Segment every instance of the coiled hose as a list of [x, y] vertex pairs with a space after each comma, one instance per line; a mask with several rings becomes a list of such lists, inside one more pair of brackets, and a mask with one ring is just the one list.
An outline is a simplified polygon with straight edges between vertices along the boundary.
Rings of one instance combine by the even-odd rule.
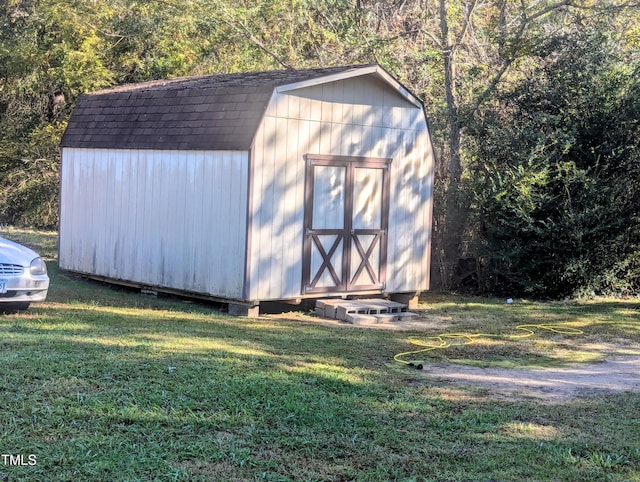
[[561, 324], [522, 324], [515, 327], [515, 331], [521, 333], [506, 334], [508, 335], [499, 334], [477, 333], [445, 333], [435, 336], [418, 338], [414, 337], [407, 339], [410, 343], [424, 348], [395, 354], [393, 358], [397, 362], [419, 370], [423, 369], [423, 362], [415, 360], [409, 361], [404, 358], [426, 353], [432, 351], [447, 348], [453, 346], [459, 346], [471, 344], [482, 338], [491, 338], [518, 339], [530, 337], [535, 335], [537, 331], [547, 331], [552, 333], [568, 335], [583, 335], [584, 331]]

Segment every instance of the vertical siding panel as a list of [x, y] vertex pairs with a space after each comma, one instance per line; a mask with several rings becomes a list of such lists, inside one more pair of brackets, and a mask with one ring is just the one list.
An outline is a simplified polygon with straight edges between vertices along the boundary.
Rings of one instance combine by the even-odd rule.
[[188, 214], [188, 192], [186, 182], [188, 176], [184, 165], [185, 161], [186, 152], [180, 151], [169, 151], [172, 169], [172, 178], [174, 181], [174, 193], [172, 197], [173, 202], [169, 201], [169, 205], [174, 204], [173, 223], [177, 232], [171, 234], [167, 228], [167, 238], [171, 240], [172, 246], [169, 259], [170, 260], [169, 271], [172, 286], [176, 286], [180, 287], [184, 286], [185, 258], [185, 247], [188, 243], [188, 234], [186, 230], [186, 218]]
[[136, 236], [132, 241], [136, 248], [136, 262], [134, 270], [134, 279], [139, 280], [143, 279], [144, 275], [144, 258], [147, 244], [146, 240], [147, 236], [146, 229], [146, 219], [148, 216], [148, 192], [146, 179], [147, 167], [147, 150], [139, 150], [137, 160], [136, 179], [137, 199]]
[[364, 83], [360, 90], [361, 96], [359, 100], [363, 107], [362, 110], [362, 125], [366, 126], [370, 126], [374, 125], [375, 119], [375, 111], [374, 107], [382, 93], [382, 89], [377, 85], [368, 83]]
[[331, 121], [335, 124], [343, 124], [345, 98], [344, 89], [344, 82], [335, 82], [337, 83], [327, 84], [330, 90], [330, 98], [325, 100], [328, 102], [331, 102], [333, 107], [332, 110], [332, 116]]
[[[89, 221], [88, 216], [90, 207], [95, 204], [103, 211], [102, 218], [102, 223], [106, 222], [105, 208], [99, 204], [102, 192], [105, 187], [102, 181], [106, 173], [102, 151], [87, 150], [85, 157], [79, 162], [76, 170], [81, 187], [78, 191], [80, 198], [76, 197], [79, 214], [75, 223], [76, 228], [74, 235], [81, 229], [83, 221]], [[89, 231], [88, 226], [84, 236], [80, 236], [79, 251], [77, 258], [81, 266], [88, 266], [97, 273], [99, 261], [97, 255], [101, 242], [102, 233], [98, 231], [99, 227], [91, 225]]]
[[322, 121], [322, 102], [314, 98], [309, 98], [310, 108], [310, 119], [320, 122]]
[[98, 196], [94, 205], [104, 212], [104, 222], [95, 226], [94, 232], [98, 237], [95, 244], [96, 248], [96, 268], [101, 275], [109, 276], [109, 271], [111, 248], [113, 245], [113, 237], [112, 233], [113, 223], [113, 204], [114, 188], [112, 182], [108, 182], [109, 179], [113, 179], [114, 164], [112, 158], [113, 154], [109, 151], [101, 150], [96, 153], [97, 155], [95, 160], [99, 167], [101, 174], [98, 178], [100, 186], [95, 193]]
[[127, 150], [123, 160], [124, 162], [124, 177], [123, 181], [124, 185], [123, 207], [124, 213], [121, 217], [122, 232], [121, 233], [122, 244], [119, 255], [120, 274], [126, 279], [132, 279], [134, 274], [135, 258], [136, 260], [135, 246], [131, 243], [136, 234], [137, 202], [137, 196], [135, 168], [137, 160], [137, 151]]
[[[99, 229], [107, 220], [107, 212], [108, 206], [103, 206], [103, 201], [106, 187], [104, 181], [106, 178], [108, 166], [107, 161], [106, 151], [102, 150], [87, 151], [87, 160], [81, 163], [81, 175], [83, 180], [92, 179], [93, 181], [92, 186], [87, 183], [83, 183], [85, 191], [83, 196], [80, 201], [83, 206], [83, 214], [81, 218], [86, 224], [85, 229], [87, 229], [88, 237], [81, 236], [85, 241], [83, 248], [83, 253], [85, 257], [83, 261], [97, 270], [99, 266], [102, 266], [101, 251], [99, 251], [104, 243], [104, 233]], [[92, 216], [91, 206], [97, 206], [99, 211], [103, 214]], [[97, 217], [101, 222], [93, 221]], [[78, 227], [82, 229], [82, 223]], [[82, 202], [87, 199], [89, 202]], [[104, 270], [99, 272], [103, 274]]]
[[153, 192], [154, 184], [151, 177], [152, 163], [152, 153], [148, 150], [142, 150], [139, 156], [140, 165], [138, 174], [140, 178], [138, 186], [140, 190], [143, 194], [141, 211], [142, 215], [140, 219], [141, 231], [141, 235], [136, 241], [139, 247], [138, 252], [138, 273], [136, 279], [144, 283], [150, 283], [150, 255], [154, 250], [154, 245], [157, 241], [151, 223], [153, 216], [154, 209], [153, 202]]
[[420, 275], [420, 286], [423, 290], [428, 288], [429, 272], [430, 240], [430, 218], [431, 178], [429, 166], [429, 155], [427, 152], [427, 146], [423, 140], [424, 135], [415, 131], [414, 138], [415, 136], [414, 147], [418, 165], [417, 172], [417, 176], [420, 181], [418, 188], [421, 209], [419, 214], [422, 228], [421, 232], [422, 238], [421, 246], [422, 250], [419, 257]]
[[211, 237], [209, 241], [209, 248], [214, 254], [212, 254], [210, 269], [217, 275], [213, 278], [212, 290], [217, 290], [224, 278], [223, 272], [223, 265], [224, 261], [219, 254], [223, 252], [225, 240], [222, 236], [216, 236], [216, 233], [221, 226], [225, 226], [223, 223], [227, 221], [227, 213], [228, 207], [223, 205], [222, 201], [226, 196], [225, 190], [228, 185], [228, 179], [224, 186], [219, 186], [220, 180], [225, 176], [222, 153], [216, 153], [211, 156], [210, 161], [211, 168], [210, 169], [210, 207], [214, 226], [211, 226]]
[[276, 93], [274, 97], [275, 97], [275, 117], [279, 118], [280, 117], [287, 117], [289, 108], [287, 94]]
[[250, 174], [251, 179], [248, 183], [247, 197], [248, 215], [247, 235], [248, 243], [246, 274], [243, 290], [245, 297], [249, 299], [257, 299], [257, 282], [259, 278], [259, 235], [258, 231], [259, 227], [258, 197], [262, 167], [262, 160], [264, 157], [266, 124], [269, 118], [264, 117], [257, 130], [247, 164], [253, 170]]
[[134, 170], [137, 159], [137, 151], [127, 150], [123, 160], [123, 212], [121, 222], [122, 229], [121, 236], [122, 243], [119, 255], [120, 271], [126, 279], [131, 279], [133, 275], [133, 267], [135, 263], [135, 246], [130, 242], [135, 235], [136, 228], [135, 223], [137, 215], [137, 201], [136, 178]]
[[149, 152], [148, 179], [153, 187], [151, 193], [151, 202], [148, 227], [149, 227], [149, 248], [145, 265], [148, 272], [147, 278], [150, 284], [160, 284], [164, 281], [162, 276], [164, 263], [164, 237], [163, 228], [168, 221], [167, 217], [163, 220], [160, 215], [165, 207], [161, 205], [163, 194], [168, 195], [166, 192], [167, 174], [164, 169], [161, 160], [162, 153], [158, 151]]
[[433, 192], [434, 159], [428, 132], [425, 124], [425, 130], [418, 135], [419, 139], [418, 148], [421, 155], [421, 179], [423, 180], [422, 189], [422, 196], [424, 208], [422, 219], [425, 233], [425, 251], [423, 254], [423, 279], [422, 288], [427, 289], [430, 287], [430, 276], [431, 256]]
[[[224, 179], [220, 192], [221, 196], [218, 203], [222, 207], [219, 218], [220, 224], [228, 229], [235, 229], [238, 223], [244, 220], [234, 216], [232, 198], [233, 167], [232, 160], [230, 152], [223, 152], [219, 161], [220, 169], [220, 177], [216, 180], [219, 185]], [[224, 286], [228, 285], [230, 278], [230, 268], [234, 263], [234, 246], [232, 240], [229, 236], [221, 236], [219, 242], [220, 251], [228, 254], [226, 258], [220, 258], [220, 272], [221, 276], [220, 281]]]
[[403, 182], [404, 186], [405, 201], [403, 205], [402, 222], [405, 232], [405, 248], [409, 254], [408, 257], [408, 267], [404, 281], [406, 285], [417, 286], [417, 272], [419, 269], [420, 248], [418, 240], [420, 235], [421, 226], [419, 225], [417, 216], [419, 207], [416, 197], [417, 191], [416, 187], [417, 179], [417, 175], [415, 163], [415, 158], [410, 151], [408, 153], [407, 147], [411, 141], [409, 132], [403, 129], [400, 133], [400, 151], [405, 164], [405, 170]]
[[102, 263], [104, 272], [108, 276], [112, 276], [113, 270], [112, 265], [114, 248], [116, 236], [116, 205], [118, 193], [118, 187], [116, 184], [116, 159], [117, 151], [109, 151], [107, 155], [108, 163], [108, 177], [105, 179], [110, 179], [113, 181], [108, 183], [107, 194], [102, 200], [102, 205], [105, 206], [105, 211], [107, 214], [107, 222], [99, 228], [102, 230], [102, 236], [106, 241], [103, 245], [101, 250], [103, 254]]
[[157, 165], [156, 159], [157, 153], [151, 149], [145, 152], [145, 177], [146, 181], [145, 202], [144, 233], [146, 242], [143, 254], [141, 258], [143, 261], [142, 266], [143, 274], [141, 281], [151, 284], [159, 278], [160, 266], [163, 262], [159, 247], [162, 241], [160, 235], [158, 223], [159, 219], [157, 213], [159, 209], [157, 196], [162, 188], [162, 182], [161, 173]]
[[237, 265], [236, 280], [234, 284], [238, 299], [243, 295], [245, 282], [245, 267], [247, 262], [246, 241], [248, 234], [247, 217], [248, 195], [250, 160], [248, 152], [236, 152], [238, 178], [239, 178], [236, 190], [238, 197], [237, 205], [238, 207], [238, 215], [237, 219], [240, 224], [236, 237], [237, 241], [235, 244], [237, 251], [236, 261]]
[[354, 82], [345, 82], [343, 85], [343, 95], [344, 103], [343, 110], [343, 122], [345, 125], [354, 124], [354, 114], [355, 116], [354, 107], [356, 86]]
[[235, 200], [232, 203], [235, 208], [234, 213], [234, 226], [237, 233], [236, 240], [233, 244], [233, 255], [230, 260], [235, 268], [228, 271], [235, 273], [232, 284], [234, 292], [241, 296], [244, 289], [244, 282], [246, 254], [245, 252], [246, 244], [245, 242], [247, 230], [247, 215], [246, 211], [247, 205], [249, 160], [248, 153], [233, 153], [233, 177], [236, 181], [234, 184], [233, 192]]
[[[156, 218], [157, 218], [160, 243], [160, 256], [161, 264], [158, 278], [162, 286], [173, 286], [173, 283], [171, 270], [172, 262], [171, 258], [175, 250], [174, 246], [175, 242], [173, 237], [168, 235], [170, 231], [175, 231], [176, 236], [180, 236], [179, 227], [175, 225], [176, 219], [175, 215], [178, 208], [178, 199], [175, 198], [177, 193], [175, 188], [177, 180], [172, 169], [172, 157], [170, 152], [156, 152], [155, 159], [155, 164], [158, 168], [161, 178], [161, 187], [157, 199], [157, 205]], [[162, 219], [162, 213], [166, 213], [164, 219]]]
[[401, 188], [399, 180], [402, 166], [402, 162], [397, 153], [390, 149], [390, 134], [387, 128], [380, 130], [380, 142], [383, 153], [382, 157], [388, 157], [393, 159], [390, 170], [390, 198], [387, 253], [386, 289], [390, 291], [394, 291], [398, 284], [397, 279], [400, 274], [401, 269], [400, 258], [400, 245], [398, 237], [401, 230], [398, 222], [399, 214], [398, 209], [402, 205], [401, 194]]
[[283, 263], [282, 270], [281, 293], [288, 297], [296, 293], [295, 287], [300, 285], [296, 274], [302, 270], [300, 260], [301, 252], [300, 245], [303, 220], [300, 215], [303, 202], [301, 187], [304, 183], [300, 169], [300, 165], [304, 165], [299, 149], [302, 142], [301, 122], [296, 119], [287, 121], [286, 157], [287, 165], [285, 181], [285, 193], [283, 205], [284, 216], [283, 220], [284, 236], [282, 247], [282, 255]]
[[187, 151], [171, 151], [175, 176], [177, 182], [176, 189], [179, 201], [176, 213], [176, 227], [179, 233], [177, 237], [172, 235], [171, 237], [174, 241], [174, 247], [171, 270], [173, 277], [173, 284], [180, 287], [184, 287], [186, 282], [185, 278], [188, 264], [188, 249], [187, 247], [190, 243], [188, 225], [188, 218], [190, 218], [190, 206], [193, 193], [189, 191], [188, 182], [189, 175], [187, 165]]
[[407, 166], [401, 154], [397, 148], [397, 132], [392, 129], [386, 128], [384, 137], [388, 155], [394, 158], [392, 183], [395, 188], [392, 197], [394, 205], [393, 212], [390, 216], [389, 237], [389, 250], [392, 255], [387, 258], [393, 259], [392, 265], [387, 268], [389, 290], [396, 290], [403, 285], [402, 281], [410, 268], [408, 248], [406, 240], [407, 230], [404, 220], [404, 212], [407, 204], [406, 191]]
[[[226, 207], [222, 205], [221, 201], [224, 197], [223, 191], [219, 189], [218, 183], [224, 176], [223, 163], [219, 152], [211, 156], [210, 161], [210, 196], [209, 200], [213, 223], [211, 227], [211, 237], [209, 241], [209, 249], [213, 252], [210, 263], [210, 267], [211, 271], [218, 274], [213, 279], [211, 290], [217, 290], [219, 285], [223, 266], [223, 262], [222, 257], [216, 254], [222, 252], [222, 247], [224, 240], [218, 238], [215, 234], [225, 216], [225, 212]], [[216, 188], [219, 191], [215, 192]]]
[[262, 179], [262, 170], [263, 161], [266, 156], [267, 144], [266, 140], [268, 127], [271, 117], [264, 117], [262, 122], [258, 128], [253, 147], [253, 166], [251, 191], [249, 194], [250, 198], [249, 209], [250, 226], [248, 226], [248, 233], [251, 237], [250, 246], [248, 273], [248, 278], [246, 282], [249, 288], [246, 295], [249, 299], [258, 299], [260, 272], [260, 233], [261, 221], [259, 208], [260, 204], [259, 199], [259, 194], [261, 191]]
[[421, 217], [422, 204], [421, 199], [421, 180], [419, 176], [419, 158], [414, 147], [416, 141], [414, 132], [407, 129], [403, 131], [404, 133], [404, 154], [408, 160], [407, 162], [411, 165], [411, 176], [408, 180], [408, 191], [410, 198], [409, 210], [406, 216], [406, 224], [412, 227], [411, 231], [412, 235], [409, 240], [412, 251], [411, 262], [412, 266], [410, 283], [414, 286], [420, 287], [422, 277], [421, 268], [421, 260], [424, 249], [423, 237], [424, 233]]
[[217, 252], [218, 249], [216, 235], [218, 229], [217, 220], [219, 204], [211, 193], [215, 188], [217, 163], [217, 159], [211, 154], [207, 153], [204, 160], [204, 188], [206, 203], [203, 214], [204, 220], [203, 228], [204, 234], [203, 248], [205, 252], [204, 255], [203, 268], [206, 272], [206, 288], [208, 292], [215, 293], [219, 284], [216, 275], [210, 275], [219, 272], [219, 266], [216, 266], [216, 262], [222, 253]]
[[207, 229], [204, 214], [206, 204], [204, 186], [204, 172], [203, 151], [193, 151], [194, 175], [194, 185], [193, 189], [195, 202], [192, 213], [194, 226], [193, 229], [193, 238], [194, 248], [192, 252], [191, 262], [192, 270], [192, 285], [194, 290], [200, 292], [206, 292], [205, 282], [206, 278], [207, 266], [205, 262], [205, 257], [209, 249], [206, 242], [205, 231]]
[[[271, 298], [275, 293], [282, 293], [282, 272], [285, 261], [283, 254], [284, 244], [285, 216], [287, 202], [293, 201], [288, 199], [287, 178], [289, 168], [287, 160], [287, 141], [289, 133], [287, 131], [287, 118], [276, 118], [275, 130], [276, 134], [275, 145], [275, 155], [272, 160], [273, 164], [269, 177], [269, 186], [264, 202], [270, 204], [271, 218], [271, 234], [269, 242], [270, 247], [269, 266], [269, 287], [265, 290], [266, 298]], [[262, 242], [268, 242], [264, 238]]]
[[288, 95], [286, 96], [288, 103], [288, 118], [295, 119], [300, 119], [300, 101], [301, 101], [300, 97], [293, 95]]
[[363, 145], [363, 137], [364, 125], [354, 125], [351, 129], [351, 148], [349, 151], [349, 155], [358, 156], [365, 156], [370, 154]]
[[332, 122], [333, 118], [333, 104], [330, 102], [328, 100], [331, 94], [331, 85], [324, 84], [319, 88], [321, 91], [321, 116], [320, 120], [328, 123]]
[[[72, 228], [67, 239], [69, 256], [72, 260], [72, 269], [77, 269], [84, 264], [85, 260], [85, 245], [90, 234], [85, 232], [86, 236], [78, 236], [78, 233], [83, 233], [79, 229], [84, 216], [85, 203], [82, 202], [82, 195], [86, 193], [88, 181], [82, 182], [82, 177], [83, 169], [87, 169], [82, 165], [88, 163], [89, 152], [82, 156], [79, 151], [74, 151], [71, 160], [71, 167], [74, 177], [73, 187], [68, 197], [69, 201], [73, 206], [73, 218], [70, 222]], [[92, 181], [90, 186], [93, 187]]]
[[336, 154], [331, 143], [331, 124], [324, 122], [319, 122], [319, 130], [318, 134], [319, 142], [318, 146], [319, 148], [318, 152], [324, 154]]
[[317, 121], [310, 121], [309, 124], [309, 137], [308, 148], [307, 152], [317, 154], [321, 153], [321, 132], [322, 124]]
[[261, 162], [256, 162], [256, 166], [260, 166], [255, 173], [254, 189], [255, 201], [258, 206], [256, 220], [254, 224], [258, 252], [256, 257], [252, 259], [252, 263], [258, 263], [253, 268], [257, 271], [255, 296], [259, 299], [270, 291], [270, 258], [272, 241], [273, 211], [273, 187], [271, 174], [274, 170], [274, 161], [277, 155], [276, 146], [276, 122], [274, 118], [265, 118], [264, 125], [264, 142]]
[[108, 275], [114, 278], [119, 278], [119, 267], [117, 264], [118, 253], [120, 248], [120, 238], [122, 217], [122, 198], [123, 194], [122, 183], [122, 151], [116, 151], [111, 154], [110, 162], [115, 181], [113, 184], [113, 193], [109, 199], [105, 200], [105, 204], [110, 203], [111, 220], [110, 225], [111, 229], [108, 229], [110, 242], [108, 246], [109, 248], [109, 256], [107, 262]]
[[203, 234], [201, 261], [203, 281], [206, 292], [215, 293], [216, 284], [214, 283], [215, 277], [210, 274], [215, 272], [213, 268], [214, 258], [220, 254], [215, 252], [213, 239], [215, 238], [217, 227], [214, 213], [215, 201], [210, 194], [214, 185], [214, 170], [213, 172], [214, 161], [212, 153], [206, 152], [203, 155], [202, 181], [203, 189], [203, 208], [201, 229]]
[[202, 202], [198, 195], [196, 188], [196, 152], [192, 151], [182, 152], [182, 166], [185, 173], [185, 195], [186, 203], [184, 217], [185, 244], [183, 248], [183, 266], [182, 270], [183, 276], [182, 284], [192, 290], [196, 287], [195, 279], [196, 267], [194, 260], [195, 252], [198, 248], [195, 232], [195, 220], [198, 215], [198, 207]]
[[312, 118], [311, 111], [312, 107], [311, 106], [311, 100], [304, 95], [299, 97], [295, 96], [299, 99], [299, 118], [303, 120], [309, 120]]

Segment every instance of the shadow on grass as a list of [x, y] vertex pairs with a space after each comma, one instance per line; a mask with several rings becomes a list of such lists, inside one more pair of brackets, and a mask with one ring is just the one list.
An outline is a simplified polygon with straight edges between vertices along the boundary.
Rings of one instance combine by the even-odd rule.
[[343, 330], [309, 324], [230, 318], [201, 306], [189, 305], [188, 312], [163, 303], [139, 309], [131, 296], [118, 305], [49, 303], [24, 313], [1, 318], [4, 403], [0, 415], [5, 422], [2, 446], [38, 455], [38, 466], [12, 468], [11, 477], [32, 480], [249, 480], [259, 478], [270, 480], [514, 480], [559, 478], [565, 480], [623, 480], [639, 468], [638, 455], [632, 450], [640, 441], [640, 426], [631, 423], [640, 400], [637, 396], [608, 397], [541, 408], [534, 403], [489, 401], [477, 396], [426, 385], [407, 384], [414, 373], [388, 368], [388, 349], [395, 344], [389, 333]]
[[[594, 397], [543, 407], [534, 402], [489, 400], [476, 392], [432, 384], [390, 360], [393, 354], [406, 349], [406, 333], [337, 329], [312, 323], [232, 318], [205, 304], [149, 298], [64, 276], [53, 265], [51, 300], [24, 313], [0, 317], [3, 404], [0, 413], [4, 431], [0, 441], [7, 451], [37, 454], [37, 466], [10, 468], [12, 480], [325, 480], [630, 480], [640, 469], [640, 425], [635, 422], [640, 397], [630, 394]], [[450, 315], [465, 327], [484, 320], [495, 328], [521, 323], [580, 319], [593, 326], [628, 316], [631, 306], [596, 306], [593, 320], [588, 308], [475, 302], [443, 303], [426, 310], [438, 316]], [[540, 353], [535, 345], [518, 345], [503, 352], [496, 345], [460, 347], [466, 357], [514, 356], [517, 351], [531, 357]]]

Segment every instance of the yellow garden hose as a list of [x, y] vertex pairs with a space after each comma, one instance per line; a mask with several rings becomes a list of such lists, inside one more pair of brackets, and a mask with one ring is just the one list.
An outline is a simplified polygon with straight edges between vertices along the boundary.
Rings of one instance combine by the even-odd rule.
[[422, 363], [415, 361], [406, 361], [403, 358], [453, 346], [459, 346], [472, 344], [477, 340], [483, 338], [519, 339], [533, 336], [538, 331], [546, 331], [558, 334], [571, 335], [581, 335], [585, 333], [581, 330], [570, 327], [563, 324], [522, 324], [515, 327], [515, 330], [521, 332], [507, 335], [499, 334], [475, 333], [471, 334], [467, 333], [444, 333], [436, 336], [417, 338], [413, 337], [408, 339], [409, 343], [425, 348], [399, 353], [394, 356], [394, 360], [405, 365], [421, 370], [423, 367]]

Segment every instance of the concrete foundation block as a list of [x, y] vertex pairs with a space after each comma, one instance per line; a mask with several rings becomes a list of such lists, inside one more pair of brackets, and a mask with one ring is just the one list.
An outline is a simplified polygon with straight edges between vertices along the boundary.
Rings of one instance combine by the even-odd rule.
[[400, 321], [408, 321], [419, 318], [419, 315], [415, 313], [407, 311], [405, 311], [397, 314], [399, 322]]
[[417, 309], [419, 304], [419, 298], [420, 292], [409, 292], [407, 293], [395, 293], [391, 294], [391, 300], [397, 302], [405, 304], [408, 306], [408, 309]]
[[321, 316], [332, 319], [337, 319], [337, 307], [344, 300], [330, 299], [324, 300], [316, 300], [316, 312]]
[[234, 303], [228, 303], [228, 313], [233, 316], [252, 317], [259, 317], [259, 305], [254, 306]]
[[384, 313], [380, 314], [374, 315], [379, 324], [380, 323], [392, 323], [398, 321], [398, 314], [394, 313]]
[[336, 318], [340, 320], [346, 320], [348, 315], [365, 315], [369, 313], [367, 307], [359, 303], [355, 303], [343, 302], [337, 306]]
[[358, 325], [370, 325], [378, 323], [377, 317], [371, 315], [361, 314], [347, 314], [346, 318], [344, 321], [351, 324]]

